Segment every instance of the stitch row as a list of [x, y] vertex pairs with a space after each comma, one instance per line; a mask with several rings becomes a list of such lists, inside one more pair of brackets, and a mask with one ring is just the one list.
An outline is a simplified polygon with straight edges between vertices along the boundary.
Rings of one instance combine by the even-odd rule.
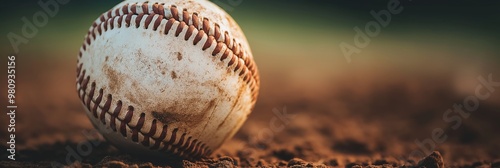
[[178, 133], [180, 132], [178, 128], [171, 129], [171, 135], [167, 136], [169, 129], [168, 125], [165, 125], [155, 119], [153, 120], [149, 131], [144, 125], [146, 114], [140, 112], [140, 116], [136, 123], [131, 122], [135, 112], [133, 106], [128, 106], [126, 110], [123, 109], [123, 104], [121, 100], [115, 102], [114, 109], [110, 111], [113, 101], [112, 94], [106, 94], [106, 100], [103, 105], [104, 89], [99, 89], [97, 97], [95, 97], [96, 87], [96, 82], [91, 82], [89, 91], [90, 76], [86, 76], [86, 71], [82, 69], [83, 64], [80, 64], [77, 68], [77, 86], [78, 94], [82, 102], [95, 119], [110, 127], [114, 131], [119, 133], [126, 138], [130, 138], [134, 142], [139, 143], [153, 150], [158, 150], [168, 154], [190, 159], [194, 159], [208, 155], [212, 152], [210, 148], [200, 141], [191, 137], [184, 133], [183, 132], [179, 139]]
[[147, 2], [141, 4], [137, 3], [132, 4], [128, 4], [110, 11], [100, 16], [93, 24], [86, 36], [79, 55], [81, 57], [83, 53], [96, 37], [107, 31], [116, 28], [135, 26], [137, 28], [142, 27], [146, 29], [152, 28], [153, 31], [158, 31], [159, 28], [163, 28], [163, 33], [168, 35], [170, 31], [175, 31], [176, 38], [186, 29], [184, 40], [188, 40], [193, 36], [193, 45], [197, 45], [200, 41], [205, 40], [202, 50], [212, 49], [212, 56], [220, 55], [220, 62], [229, 59], [227, 66], [229, 67], [233, 66], [235, 72], [240, 71], [239, 74], [249, 86], [251, 90], [254, 102], [258, 94], [258, 86], [260, 81], [256, 67], [254, 63], [241, 46], [241, 43], [237, 43], [235, 39], [230, 37], [227, 31], [222, 32], [219, 25], [211, 22], [208, 18], [200, 18], [196, 12], [191, 14], [185, 9], [180, 12], [175, 5], [167, 6], [162, 3], [156, 3], [152, 4]]

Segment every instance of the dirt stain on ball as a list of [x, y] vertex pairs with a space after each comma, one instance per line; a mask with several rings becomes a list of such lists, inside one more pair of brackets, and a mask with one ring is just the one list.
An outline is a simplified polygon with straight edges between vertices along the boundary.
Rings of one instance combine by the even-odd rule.
[[122, 75], [107, 64], [104, 64], [103, 69], [103, 71], [108, 78], [109, 80], [109, 85], [108, 85], [110, 90], [112, 91], [116, 91], [121, 89], [121, 87], [120, 82], [123, 81], [123, 77]]
[[175, 71], [171, 71], [171, 78], [174, 79], [178, 78], [177, 73], [176, 75]]
[[[183, 123], [187, 125], [185, 126], [195, 126], [202, 123], [198, 122], [204, 119], [203, 118], [211, 117], [216, 106], [216, 100], [211, 100], [203, 110], [198, 113], [192, 114], [180, 113], [180, 111], [184, 111], [175, 106], [168, 108], [167, 108], [163, 110], [153, 111], [151, 112], [154, 118], [163, 123], [164, 124], [168, 125], [174, 123]], [[194, 101], [191, 103], [199, 103], [198, 101]]]
[[183, 59], [183, 55], [179, 52], [175, 52], [175, 53], [177, 56], [177, 58], [179, 61]]

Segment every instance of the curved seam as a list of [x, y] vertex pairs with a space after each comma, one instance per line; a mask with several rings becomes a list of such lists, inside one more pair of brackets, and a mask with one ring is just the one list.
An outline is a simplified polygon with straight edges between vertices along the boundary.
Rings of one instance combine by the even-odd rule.
[[[234, 66], [234, 72], [240, 71], [238, 76], [242, 77], [251, 91], [252, 97], [252, 101], [256, 101], [260, 82], [258, 75], [258, 71], [255, 64], [246, 51], [241, 47], [241, 43], [236, 43], [236, 39], [230, 37], [227, 31], [223, 33], [217, 23], [211, 23], [208, 18], [199, 19], [198, 13], [189, 14], [185, 8], [182, 12], [178, 11], [176, 6], [172, 5], [166, 8], [164, 3], [155, 3], [151, 5], [147, 1], [144, 3], [125, 4], [121, 7], [110, 10], [102, 15], [94, 22], [85, 38], [84, 42], [79, 53], [79, 59], [98, 36], [109, 30], [120, 28], [125, 24], [125, 27], [131, 27], [135, 21], [136, 28], [142, 27], [149, 30], [149, 26], [153, 26], [153, 31], [158, 31], [159, 26], [165, 26], [165, 36], [170, 31], [174, 31], [176, 37], [183, 38], [179, 35], [184, 32], [184, 40], [187, 41], [191, 38], [194, 46], [205, 38], [205, 44], [201, 46], [203, 51], [209, 48], [213, 49], [212, 56], [221, 56], [220, 61], [229, 60], [227, 67]], [[211, 149], [199, 140], [188, 135], [184, 143], [186, 133], [182, 133], [182, 136], [177, 136], [178, 128], [170, 129], [171, 134], [170, 138], [166, 138], [168, 126], [158, 121], [153, 120], [149, 133], [142, 132], [144, 121], [145, 113], [141, 113], [139, 119], [134, 127], [130, 124], [133, 114], [133, 106], [130, 106], [125, 115], [131, 119], [121, 119], [118, 117], [122, 111], [121, 106], [121, 99], [113, 103], [117, 105], [112, 113], [110, 110], [111, 102], [106, 102], [103, 107], [100, 104], [104, 95], [101, 87], [98, 98], [94, 100], [95, 82], [92, 82], [90, 93], [87, 94], [87, 86], [90, 81], [90, 76], [85, 77], [85, 70], [82, 71], [83, 62], [77, 69], [77, 82], [79, 95], [83, 103], [98, 122], [109, 123], [113, 123], [114, 131], [122, 134], [125, 138], [131, 134], [127, 130], [123, 133], [122, 129], [123, 122], [132, 133], [130, 141], [142, 144], [144, 146], [152, 148], [159, 148], [160, 145], [158, 141], [164, 145], [160, 151], [169, 151], [177, 155], [196, 158], [211, 153]], [[156, 129], [158, 123], [164, 126], [162, 131], [159, 137], [155, 138], [156, 132], [151, 136], [152, 129]], [[120, 120], [120, 131], [117, 131], [116, 119]], [[138, 142], [138, 132], [143, 136], [143, 142]], [[144, 141], [151, 139], [156, 142], [153, 144]], [[107, 114], [111, 120], [104, 122]], [[97, 117], [97, 108], [102, 111]], [[171, 29], [175, 22], [177, 29]], [[91, 102], [94, 103], [94, 108], [90, 106]], [[87, 102], [84, 98], [88, 96]], [[112, 101], [111, 98], [105, 101]], [[84, 93], [80, 95], [80, 90]], [[173, 144], [178, 140], [178, 144]]]
[[[208, 48], [212, 47], [215, 40], [215, 47], [212, 53], [212, 57], [222, 53], [220, 61], [224, 61], [226, 59], [230, 59], [227, 66], [228, 67], [234, 66], [234, 72], [240, 71], [239, 75], [248, 85], [252, 94], [252, 100], [255, 101], [258, 94], [258, 86], [260, 82], [258, 75], [258, 71], [254, 62], [248, 55], [248, 53], [241, 47], [241, 43], [237, 43], [235, 38], [232, 38], [227, 31], [222, 32], [219, 25], [215, 23], [212, 24], [208, 18], [199, 19], [198, 13], [194, 12], [191, 17], [185, 8], [181, 13], [174, 4], [165, 9], [165, 3], [155, 3], [151, 5], [147, 2], [140, 4], [138, 3], [126, 4], [115, 9], [110, 10], [102, 15], [94, 22], [85, 38], [85, 39], [78, 57], [82, 57], [82, 52], [86, 51], [88, 46], [99, 36], [109, 30], [122, 27], [124, 22], [126, 27], [131, 27], [133, 22], [137, 28], [142, 27], [148, 29], [151, 23], [153, 23], [153, 31], [158, 31], [158, 28], [163, 20], [168, 20], [165, 26], [165, 30], [164, 34], [168, 34], [173, 24], [171, 21], [179, 22], [174, 36], [179, 37], [179, 34], [187, 27], [185, 40], [190, 39], [194, 35], [193, 44], [200, 42], [203, 36], [207, 35], [207, 39], [201, 50], [205, 51]], [[197, 34], [192, 33], [194, 30], [198, 30]], [[132, 16], [136, 16], [136, 20], [132, 20]], [[156, 16], [156, 21], [152, 19]], [[118, 18], [117, 23], [114, 21]]]
[[[102, 97], [104, 96], [103, 89], [99, 89], [99, 94], [97, 99], [94, 99], [96, 84], [92, 82], [90, 91], [87, 93], [88, 85], [90, 81], [90, 76], [84, 77], [86, 72], [85, 70], [81, 71], [82, 63], [77, 69], [77, 70], [77, 88], [79, 96], [82, 102], [91, 115], [98, 120], [95, 122], [100, 122], [106, 126], [108, 122], [113, 131], [120, 134], [135, 143], [139, 143], [146, 147], [152, 148], [157, 146], [158, 149], [159, 147], [158, 141], [164, 145], [163, 148], [157, 150], [164, 151], [168, 151], [169, 147], [172, 154], [187, 158], [198, 158], [205, 155], [210, 154], [212, 150], [198, 139], [195, 139], [189, 136], [188, 140], [183, 140], [187, 133], [182, 133], [181, 139], [177, 139], [178, 128], [172, 129], [170, 138], [166, 137], [168, 130], [168, 126], [159, 121], [153, 120], [158, 124], [164, 126], [159, 137], [155, 138], [156, 132], [151, 136], [150, 135], [153, 129], [156, 130], [158, 126], [156, 124], [152, 124], [149, 133], [143, 133], [142, 128], [144, 123], [145, 113], [141, 113], [140, 118], [135, 126], [132, 126], [131, 121], [133, 113], [133, 110], [127, 110], [127, 115], [124, 120], [118, 117], [122, 110], [122, 106], [121, 100], [116, 101], [116, 106], [114, 112], [110, 112], [109, 109], [111, 105], [112, 97], [109, 93], [105, 104], [101, 106]], [[143, 136], [143, 141], [140, 142], [137, 134], [132, 135], [127, 131], [125, 130], [125, 136], [122, 132], [125, 128], [121, 127], [126, 125], [128, 129], [134, 132], [139, 133]], [[117, 125], [111, 127], [111, 123], [116, 119], [120, 121], [120, 131], [117, 131]], [[145, 141], [149, 141], [151, 137], [155, 141], [154, 145], [148, 144], [144, 144]], [[97, 117], [97, 108], [101, 109], [101, 113]], [[106, 115], [110, 117], [110, 121], [105, 121]], [[91, 108], [91, 102], [95, 105]], [[143, 120], [141, 125], [139, 120]], [[133, 138], [128, 138], [129, 134]], [[178, 144], [174, 144], [177, 140]], [[165, 135], [161, 135], [161, 134], [165, 133]]]

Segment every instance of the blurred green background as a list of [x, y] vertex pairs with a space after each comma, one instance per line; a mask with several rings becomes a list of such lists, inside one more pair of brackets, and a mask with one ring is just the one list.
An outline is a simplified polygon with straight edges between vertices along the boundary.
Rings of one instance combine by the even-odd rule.
[[[358, 78], [365, 78], [376, 72], [393, 74], [402, 78], [410, 78], [416, 74], [431, 75], [440, 75], [450, 80], [473, 80], [481, 74], [496, 72], [500, 58], [500, 9], [500, 2], [488, 1], [454, 1], [404, 0], [398, 1], [403, 9], [401, 13], [392, 16], [388, 27], [382, 27], [379, 35], [372, 38], [368, 46], [351, 56], [352, 62], [348, 63], [339, 45], [343, 42], [353, 45], [356, 33], [353, 28], [358, 26], [363, 30], [367, 23], [375, 20], [369, 11], [387, 10], [388, 0], [367, 1], [285, 0], [266, 1], [262, 0], [213, 0], [220, 6], [226, 6], [225, 10], [239, 23], [246, 35], [264, 79], [272, 79], [281, 76], [303, 82], [307, 85], [315, 86], [332, 80], [341, 80], [347, 76]], [[79, 1], [73, 0], [66, 4], [60, 6], [60, 10], [55, 17], [49, 19], [49, 23], [40, 29], [35, 37], [20, 45], [19, 58], [31, 62], [39, 60], [59, 60], [74, 62], [88, 28], [97, 17], [121, 1], [99, 1], [95, 0]], [[21, 34], [22, 17], [26, 17], [30, 20], [34, 13], [41, 10], [36, 0], [20, 0], [18, 1], [5, 1], [1, 16], [2, 24], [0, 30], [3, 37], [0, 42], [1, 56], [15, 53], [6, 36], [10, 32]], [[474, 87], [474, 81], [468, 84], [460, 87]]]
[[[367, 22], [374, 20], [370, 14], [371, 10], [377, 11], [386, 9], [388, 1], [364, 1], [356, 0], [352, 1], [288, 0], [265, 1], [261, 0], [234, 0], [217, 0], [219, 6], [229, 6], [226, 10], [235, 18], [245, 32], [250, 43], [261, 66], [276, 65], [284, 58], [293, 61], [302, 61], [305, 68], [312, 64], [316, 67], [327, 66], [329, 71], [331, 67], [356, 66], [355, 63], [376, 61], [381, 63], [400, 64], [402, 68], [410, 65], [420, 67], [424, 65], [429, 66], [439, 66], [432, 62], [465, 60], [470, 63], [468, 59], [473, 58], [477, 64], [481, 60], [498, 60], [500, 20], [499, 2], [489, 1], [442, 1], [438, 2], [414, 0], [404, 0], [400, 1], [403, 10], [400, 14], [394, 15], [388, 27], [382, 29], [381, 33], [373, 39], [370, 45], [354, 56], [352, 65], [347, 64], [338, 46], [342, 42], [353, 43], [354, 32], [353, 28], [357, 26], [363, 28]], [[19, 55], [23, 57], [36, 59], [57, 58], [71, 58], [75, 56], [86, 32], [91, 24], [99, 15], [120, 2], [116, 0], [110, 1], [99, 1], [95, 0], [79, 1], [74, 0], [60, 7], [60, 11], [55, 17], [51, 18], [46, 26], [39, 29], [39, 33], [26, 44], [21, 45]], [[0, 44], [2, 56], [14, 52], [6, 37], [9, 31], [20, 35], [22, 26], [21, 17], [27, 17], [31, 20], [32, 15], [41, 9], [38, 5], [36, 0], [20, 0], [16, 1], [5, 1], [1, 19], [3, 24], [0, 28], [3, 37]]]
[[[328, 1], [324, 0], [241, 0], [218, 0], [218, 5], [228, 6], [227, 11], [239, 24], [249, 41], [262, 78], [262, 87], [256, 108], [248, 123], [252, 124], [259, 115], [268, 115], [272, 108], [287, 105], [291, 111], [314, 111], [321, 119], [325, 114], [321, 110], [333, 115], [331, 121], [337, 121], [350, 114], [358, 118], [353, 120], [367, 125], [354, 128], [365, 131], [365, 127], [380, 127], [381, 131], [373, 133], [372, 139], [389, 139], [384, 135], [394, 135], [395, 139], [406, 141], [411, 145], [416, 138], [423, 139], [429, 137], [432, 128], [448, 124], [441, 121], [441, 115], [456, 102], [460, 102], [467, 96], [473, 94], [477, 85], [477, 77], [492, 74], [495, 81], [500, 80], [500, 1], [452, 1], [404, 0], [400, 1], [403, 11], [399, 14], [393, 15], [390, 24], [381, 31], [361, 53], [352, 55], [352, 60], [349, 64], [338, 45], [342, 42], [353, 44], [355, 34], [354, 27], [364, 28], [367, 23], [374, 20], [369, 11], [387, 10], [388, 0], [365, 1], [357, 0]], [[76, 58], [84, 37], [93, 21], [100, 15], [121, 1], [115, 0], [104, 1], [92, 0], [81, 1], [73, 0], [60, 7], [60, 11], [26, 44], [20, 44], [18, 56], [19, 101], [25, 112], [18, 121], [36, 126], [19, 125], [23, 131], [44, 132], [34, 135], [40, 143], [30, 139], [31, 135], [20, 135], [21, 144], [34, 145], [56, 139], [62, 141], [74, 134], [81, 137], [81, 133], [70, 133], [77, 129], [91, 129], [90, 125], [84, 116], [74, 89], [74, 74]], [[464, 129], [451, 136], [451, 143], [480, 146], [479, 151], [485, 151], [490, 155], [499, 157], [498, 134], [498, 116], [500, 94], [494, 93], [491, 99], [482, 102], [480, 112], [469, 119]], [[21, 34], [22, 16], [31, 19], [34, 13], [41, 10], [36, 0], [3, 1], [1, 13], [1, 27], [0, 54], [5, 56], [15, 53], [6, 36], [10, 32]], [[36, 117], [51, 118], [51, 114], [64, 115], [74, 114], [81, 118], [77, 121], [54, 119], [40, 120]], [[341, 135], [348, 137], [355, 132], [348, 129]], [[370, 141], [359, 135], [351, 135], [355, 138]], [[1, 82], [0, 86], [6, 89], [6, 82]], [[395, 125], [388, 125], [386, 120], [390, 120]], [[393, 153], [405, 153], [394, 149]], [[459, 156], [464, 153], [453, 152]], [[403, 149], [407, 145], [398, 145]]]

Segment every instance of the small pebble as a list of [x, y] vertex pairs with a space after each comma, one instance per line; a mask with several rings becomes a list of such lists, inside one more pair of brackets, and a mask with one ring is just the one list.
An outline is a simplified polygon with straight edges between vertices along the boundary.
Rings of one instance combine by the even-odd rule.
[[419, 161], [417, 165], [417, 167], [435, 168], [444, 168], [444, 163], [443, 159], [441, 155], [438, 151], [434, 151], [433, 153]]

